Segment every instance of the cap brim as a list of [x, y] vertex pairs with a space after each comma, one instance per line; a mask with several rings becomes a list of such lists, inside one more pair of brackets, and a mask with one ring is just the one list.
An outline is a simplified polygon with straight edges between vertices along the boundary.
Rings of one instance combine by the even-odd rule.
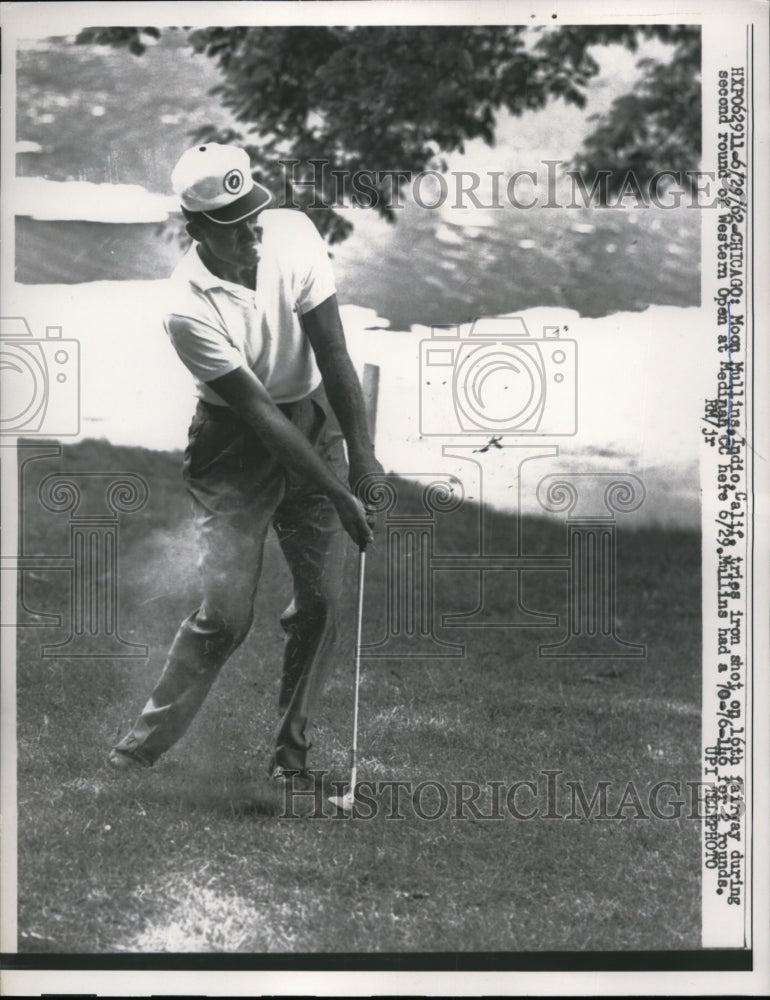
[[256, 182], [254, 182], [252, 189], [235, 201], [219, 209], [201, 212], [205, 217], [216, 223], [223, 225], [234, 224], [264, 209], [272, 200], [272, 196], [268, 190]]

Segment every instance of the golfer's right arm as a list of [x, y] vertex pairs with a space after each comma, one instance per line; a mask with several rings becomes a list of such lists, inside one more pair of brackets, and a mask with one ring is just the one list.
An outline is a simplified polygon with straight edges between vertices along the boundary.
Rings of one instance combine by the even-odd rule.
[[248, 368], [241, 367], [207, 382], [208, 386], [229, 405], [232, 410], [251, 426], [260, 439], [282, 465], [289, 471], [313, 480], [334, 504], [343, 526], [356, 544], [362, 549], [372, 541], [373, 535], [368, 523], [364, 507], [313, 449], [304, 436], [280, 410], [262, 384]]

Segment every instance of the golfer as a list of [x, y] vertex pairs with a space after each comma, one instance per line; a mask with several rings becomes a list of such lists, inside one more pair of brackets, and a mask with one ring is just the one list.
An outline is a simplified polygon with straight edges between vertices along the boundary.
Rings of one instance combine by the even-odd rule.
[[203, 589], [202, 605], [180, 625], [155, 688], [131, 731], [110, 751], [109, 763], [120, 771], [150, 766], [185, 733], [221, 668], [250, 630], [267, 529], [272, 524], [293, 578], [293, 599], [281, 617], [285, 644], [275, 744], [268, 772], [276, 782], [304, 778], [309, 745], [306, 730], [334, 649], [347, 533], [361, 550], [373, 539], [370, 520], [353, 490], [364, 475], [382, 472], [369, 437], [361, 388], [347, 351], [326, 247], [311, 221], [297, 210], [266, 210], [271, 194], [252, 179], [248, 153], [234, 146], [207, 143], [185, 151], [171, 175], [193, 245], [172, 274], [165, 328], [179, 356], [194, 377], [198, 398], [184, 460], [183, 475], [194, 506]]

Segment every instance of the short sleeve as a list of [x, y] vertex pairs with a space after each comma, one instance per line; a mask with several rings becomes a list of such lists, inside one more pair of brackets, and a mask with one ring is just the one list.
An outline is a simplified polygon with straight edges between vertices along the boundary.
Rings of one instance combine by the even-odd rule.
[[243, 358], [240, 352], [215, 328], [197, 319], [172, 313], [164, 317], [164, 327], [180, 359], [197, 380], [204, 383], [243, 366]]
[[309, 218], [298, 211], [297, 215], [296, 268], [296, 278], [297, 284], [295, 289], [296, 303], [301, 314], [311, 311], [335, 293], [336, 289], [333, 272], [326, 244]]

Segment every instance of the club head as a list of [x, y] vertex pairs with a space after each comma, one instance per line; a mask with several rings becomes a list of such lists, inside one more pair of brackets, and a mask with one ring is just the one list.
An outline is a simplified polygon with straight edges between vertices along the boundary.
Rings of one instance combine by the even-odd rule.
[[343, 796], [331, 796], [327, 798], [331, 803], [344, 811], [351, 811], [354, 804], [354, 792], [352, 788]]

